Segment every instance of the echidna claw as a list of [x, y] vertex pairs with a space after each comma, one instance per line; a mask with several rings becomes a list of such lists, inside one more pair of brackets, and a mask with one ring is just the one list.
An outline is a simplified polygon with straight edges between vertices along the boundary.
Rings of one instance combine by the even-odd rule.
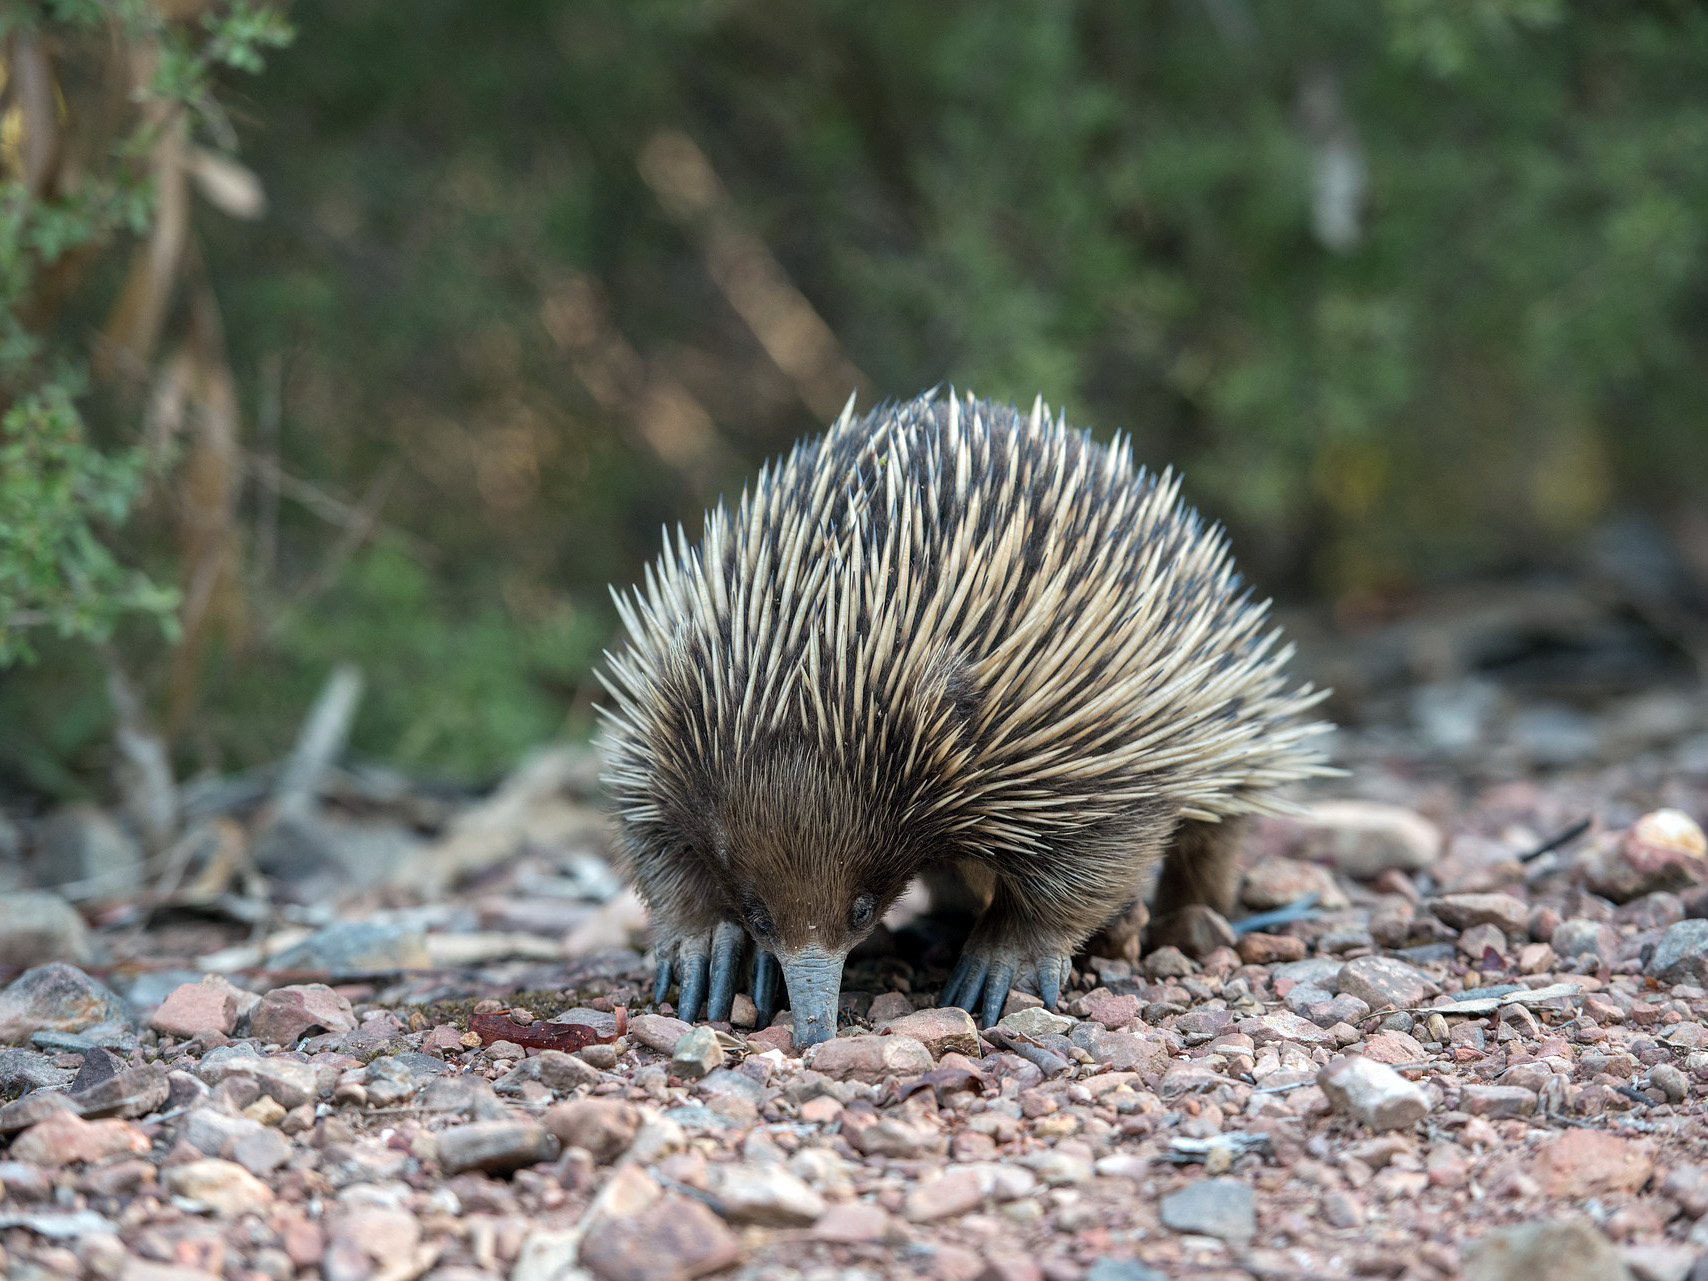
[[669, 986], [672, 970], [673, 949], [662, 945], [657, 953], [653, 997], [653, 1005], [663, 1004]]
[[776, 957], [768, 950], [756, 949], [752, 985], [752, 993], [758, 1016], [758, 1027], [768, 1027], [776, 1012], [776, 999], [781, 970]]
[[710, 948], [710, 984], [705, 1018], [709, 1021], [727, 1021], [730, 1016], [736, 985], [737, 971], [744, 947], [746, 935], [742, 928], [732, 922], [725, 921], [718, 924], [713, 933]]
[[682, 941], [679, 945], [678, 958], [680, 988], [677, 1017], [691, 1023], [698, 1021], [701, 1007], [707, 993], [709, 952], [707, 941], [702, 937]]
[[1062, 987], [1067, 979], [1071, 964], [1071, 958], [1062, 956], [1045, 958], [1038, 962], [1038, 980], [1039, 994], [1046, 1008], [1053, 1011], [1057, 1007]]
[[993, 1026], [999, 1021], [1015, 977], [1016, 967], [1014, 960], [1006, 956], [1000, 958], [992, 965], [984, 987], [984, 998], [982, 1012], [982, 1025]]

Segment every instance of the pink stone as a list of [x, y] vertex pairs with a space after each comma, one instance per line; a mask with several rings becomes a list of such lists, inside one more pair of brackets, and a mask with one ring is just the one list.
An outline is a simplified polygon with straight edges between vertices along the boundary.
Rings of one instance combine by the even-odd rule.
[[933, 1061], [930, 1051], [918, 1040], [911, 1036], [846, 1036], [821, 1043], [808, 1050], [806, 1061], [810, 1068], [837, 1079], [856, 1079], [876, 1082], [890, 1075], [919, 1075], [932, 1069]]
[[211, 975], [200, 982], [183, 984], [173, 990], [150, 1018], [150, 1027], [166, 1035], [187, 1039], [210, 1033], [229, 1036], [234, 1030], [242, 993], [221, 976]]
[[115, 1119], [87, 1121], [72, 1111], [58, 1111], [27, 1129], [14, 1140], [10, 1150], [13, 1159], [55, 1169], [68, 1165], [103, 1161], [118, 1155], [147, 1153], [152, 1145], [143, 1131], [129, 1122]]
[[972, 1170], [950, 1169], [939, 1177], [920, 1183], [907, 1195], [904, 1211], [906, 1218], [915, 1223], [925, 1223], [966, 1214], [981, 1205], [988, 1191], [989, 1177]]
[[922, 1043], [934, 1057], [952, 1051], [976, 1057], [980, 1052], [978, 1030], [970, 1014], [966, 1010], [951, 1007], [922, 1010], [891, 1019], [882, 1025], [882, 1029], [899, 1036], [911, 1037]]
[[759, 1053], [774, 1048], [786, 1055], [792, 1055], [794, 1050], [792, 1030], [786, 1025], [780, 1025], [754, 1032], [747, 1036], [748, 1045], [757, 1045]]
[[461, 1038], [462, 1034], [454, 1025], [442, 1024], [432, 1029], [424, 1039], [422, 1048], [424, 1052], [445, 1055], [460, 1053], [464, 1048]]
[[888, 1239], [895, 1230], [891, 1217], [882, 1207], [854, 1202], [846, 1202], [831, 1206], [817, 1222], [812, 1231], [813, 1236], [821, 1240], [844, 1243], [876, 1243]]
[[350, 1002], [324, 984], [300, 984], [273, 989], [262, 996], [250, 1017], [250, 1033], [265, 1044], [293, 1045], [304, 1036], [316, 1030], [342, 1033], [352, 1031], [357, 1025]]
[[1593, 1196], [1637, 1192], [1648, 1180], [1653, 1170], [1653, 1160], [1644, 1144], [1601, 1131], [1572, 1129], [1540, 1147], [1534, 1158], [1528, 1160], [1526, 1167], [1546, 1195], [1579, 1200]]
[[1112, 1032], [1123, 1029], [1137, 1017], [1142, 1006], [1138, 997], [1132, 994], [1116, 995], [1105, 989], [1097, 989], [1087, 995], [1083, 1001], [1086, 1016]]

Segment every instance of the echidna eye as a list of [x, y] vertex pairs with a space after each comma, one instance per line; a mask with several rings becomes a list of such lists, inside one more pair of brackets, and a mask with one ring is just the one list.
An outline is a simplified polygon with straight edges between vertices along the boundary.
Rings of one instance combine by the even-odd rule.
[[862, 928], [871, 922], [875, 911], [875, 903], [871, 895], [862, 895], [853, 902], [850, 912], [850, 923], [853, 928]]
[[774, 932], [774, 925], [771, 915], [762, 902], [752, 895], [743, 895], [743, 908], [750, 928], [757, 938], [768, 938]]

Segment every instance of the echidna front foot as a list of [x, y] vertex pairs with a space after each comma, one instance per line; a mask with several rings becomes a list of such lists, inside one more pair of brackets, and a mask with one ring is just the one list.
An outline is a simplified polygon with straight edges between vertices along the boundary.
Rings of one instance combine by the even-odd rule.
[[733, 922], [723, 921], [708, 930], [691, 931], [660, 939], [657, 944], [653, 995], [655, 1004], [663, 1001], [673, 977], [679, 984], [678, 1016], [688, 1022], [698, 1021], [704, 1005], [704, 1017], [711, 1021], [728, 1020], [737, 986], [736, 979], [746, 942], [745, 932]]
[[1051, 949], [1034, 950], [981, 942], [970, 940], [944, 988], [940, 1000], [943, 1005], [963, 1008], [979, 1019], [981, 1026], [991, 1026], [998, 1022], [1016, 978], [1030, 973], [1046, 1006], [1053, 1010], [1071, 970], [1071, 954]]

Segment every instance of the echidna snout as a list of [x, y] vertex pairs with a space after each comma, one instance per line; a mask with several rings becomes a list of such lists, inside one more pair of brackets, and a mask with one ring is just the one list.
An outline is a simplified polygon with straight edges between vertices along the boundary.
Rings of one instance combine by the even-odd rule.
[[629, 638], [609, 659], [604, 746], [622, 861], [653, 913], [660, 1002], [676, 978], [682, 1017], [727, 1018], [737, 985], [749, 981], [762, 1021], [769, 1018], [785, 970], [798, 1043], [832, 1035], [841, 967], [869, 900], [873, 918], [914, 878], [940, 867], [977, 891], [978, 920], [941, 997], [994, 1023], [1014, 982], [1028, 979], [1051, 1005], [1069, 980], [1071, 955], [1134, 896], [1148, 867], [1165, 859], [1158, 898], [1225, 907], [1232, 890], [1227, 818], [1292, 808], [1276, 789], [1328, 771], [1314, 740], [1327, 726], [1306, 715], [1325, 695], [1289, 677], [1289, 649], [1233, 567], [1225, 534], [1180, 502], [1178, 479], [1136, 467], [1128, 443], [1101, 444], [1043, 412], [933, 394], [854, 418], [852, 411], [766, 469], [734, 508], [712, 508], [698, 544], [678, 528], [640, 589], [617, 600]]

